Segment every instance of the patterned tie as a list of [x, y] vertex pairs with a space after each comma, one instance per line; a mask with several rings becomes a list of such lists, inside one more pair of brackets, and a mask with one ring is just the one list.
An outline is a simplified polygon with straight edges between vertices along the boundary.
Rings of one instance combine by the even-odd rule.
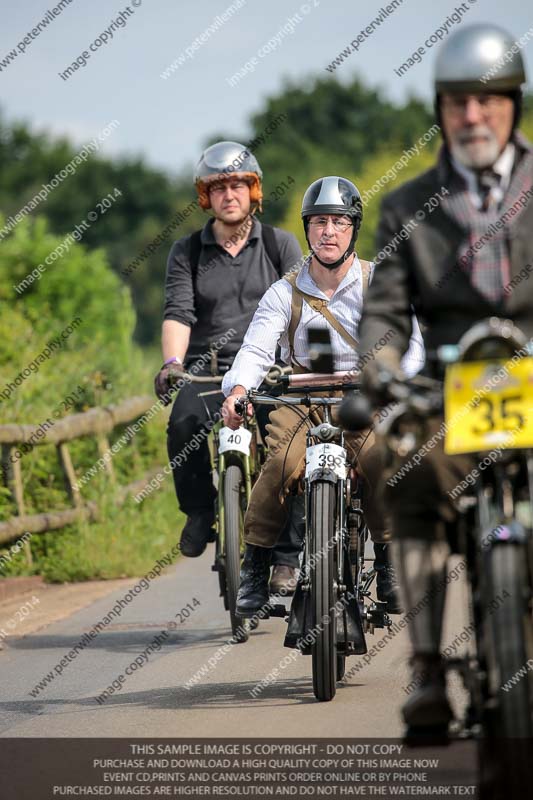
[[478, 190], [482, 201], [481, 210], [486, 211], [490, 208], [494, 201], [492, 190], [500, 185], [501, 175], [500, 175], [490, 168], [488, 168], [478, 173]]

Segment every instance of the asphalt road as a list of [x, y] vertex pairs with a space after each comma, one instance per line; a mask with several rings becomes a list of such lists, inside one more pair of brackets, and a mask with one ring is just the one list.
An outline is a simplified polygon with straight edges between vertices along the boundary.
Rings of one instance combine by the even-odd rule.
[[[7, 639], [0, 654], [0, 736], [7, 737], [162, 737], [226, 736], [343, 737], [395, 737], [401, 735], [400, 706], [406, 695], [403, 688], [408, 682], [406, 631], [401, 631], [366, 665], [359, 656], [348, 659], [347, 670], [352, 673], [331, 703], [318, 703], [313, 696], [310, 656], [281, 664], [291, 651], [283, 648], [284, 619], [265, 620], [246, 643], [225, 648], [230, 636], [229, 619], [218, 596], [217, 575], [210, 571], [212, 550], [199, 559], [180, 559], [123, 608], [120, 618], [110, 622], [71, 663], [67, 662], [58, 676], [53, 669], [78, 641], [122, 599], [135, 581], [125, 583], [69, 616], [29, 634]], [[449, 641], [463, 626], [461, 586], [451, 583], [452, 594], [448, 617]], [[251, 690], [274, 669], [278, 667], [280, 676], [254, 697]], [[452, 694], [456, 708], [462, 704], [461, 690], [453, 683]], [[52, 671], [54, 679], [36, 692], [36, 684]], [[116, 688], [100, 704], [96, 698], [115, 682]], [[188, 619], [175, 615], [189, 604], [193, 607]], [[386, 632], [366, 636], [369, 648]], [[187, 682], [204, 667], [204, 674], [188, 689]], [[136, 658], [143, 664], [125, 675], [126, 669]]]

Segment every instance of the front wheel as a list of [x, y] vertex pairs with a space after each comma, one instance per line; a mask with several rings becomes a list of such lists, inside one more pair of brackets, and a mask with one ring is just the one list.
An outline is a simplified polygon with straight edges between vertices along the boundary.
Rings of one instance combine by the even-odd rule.
[[321, 701], [329, 701], [335, 696], [337, 672], [336, 633], [336, 586], [335, 549], [332, 545], [335, 534], [336, 504], [336, 485], [326, 481], [312, 482], [310, 494], [310, 533], [312, 566], [310, 572], [310, 584], [313, 615], [312, 669], [313, 673], [313, 687], [316, 698]]
[[530, 589], [527, 578], [527, 562], [524, 547], [513, 544], [504, 544], [493, 547], [488, 558], [490, 595], [485, 601], [484, 609], [490, 646], [489, 669], [492, 699], [492, 709], [487, 734], [496, 741], [500, 773], [501, 785], [521, 791], [528, 787], [531, 779], [530, 768], [531, 753], [527, 753], [533, 734], [533, 627], [530, 604]]
[[236, 603], [240, 577], [241, 548], [243, 544], [244, 524], [244, 513], [243, 509], [244, 497], [244, 480], [241, 468], [235, 464], [226, 467], [224, 474], [224, 532], [225, 536], [224, 553], [227, 604], [230, 615], [232, 631], [234, 638], [237, 642], [245, 642], [248, 638], [248, 628], [244, 619], [236, 614]]

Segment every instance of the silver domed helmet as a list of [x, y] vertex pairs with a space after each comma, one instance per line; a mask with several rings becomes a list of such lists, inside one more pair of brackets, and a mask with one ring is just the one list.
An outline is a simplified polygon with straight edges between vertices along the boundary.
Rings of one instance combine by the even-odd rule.
[[351, 239], [347, 249], [341, 258], [333, 263], [323, 262], [315, 252], [314, 257], [326, 268], [333, 269], [341, 265], [353, 251], [363, 217], [363, 207], [361, 197], [358, 188], [349, 180], [339, 176], [326, 176], [315, 181], [309, 186], [304, 195], [302, 202], [301, 216], [303, 220], [306, 239], [309, 245], [308, 230], [310, 216], [323, 214], [327, 215], [334, 214], [348, 216], [353, 219], [353, 230]]
[[499, 26], [489, 23], [476, 23], [463, 27], [453, 34], [440, 48], [435, 65], [435, 79], [436, 107], [439, 115], [439, 96], [443, 93], [500, 93], [509, 95], [515, 101], [515, 113], [514, 128], [518, 124], [521, 108], [521, 85], [526, 82], [525, 68], [520, 51], [511, 35]]
[[250, 200], [260, 207], [262, 199], [262, 171], [254, 155], [242, 144], [230, 141], [222, 141], [211, 146], [204, 151], [195, 168], [194, 179], [201, 207], [207, 210], [211, 207], [209, 195], [209, 187], [210, 183], [232, 178], [239, 178], [245, 180], [250, 188]]

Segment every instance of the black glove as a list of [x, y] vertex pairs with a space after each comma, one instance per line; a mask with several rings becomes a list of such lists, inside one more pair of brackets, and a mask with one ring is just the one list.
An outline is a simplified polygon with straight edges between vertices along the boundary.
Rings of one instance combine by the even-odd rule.
[[168, 364], [164, 364], [154, 379], [154, 386], [155, 394], [165, 407], [170, 404], [172, 400], [172, 395], [176, 389], [176, 384], [179, 377], [183, 372], [180, 364], [173, 362]]
[[344, 397], [339, 407], [338, 415], [339, 423], [345, 430], [350, 431], [357, 432], [371, 427], [373, 423], [372, 407], [369, 398], [364, 394], [356, 393], [352, 391], [347, 393]]

